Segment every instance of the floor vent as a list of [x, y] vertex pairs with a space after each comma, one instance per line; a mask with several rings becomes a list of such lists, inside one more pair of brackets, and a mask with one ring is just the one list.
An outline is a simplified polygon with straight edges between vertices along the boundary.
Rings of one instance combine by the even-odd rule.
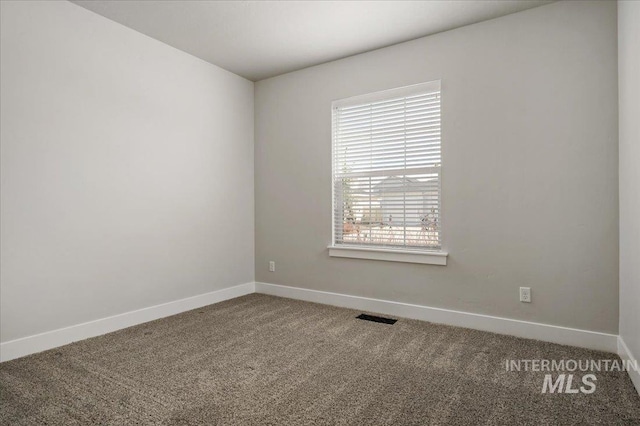
[[360, 314], [360, 315], [356, 317], [358, 319], [375, 322], [387, 324], [393, 324], [397, 322], [397, 320], [395, 319], [388, 318], [370, 315], [364, 314]]

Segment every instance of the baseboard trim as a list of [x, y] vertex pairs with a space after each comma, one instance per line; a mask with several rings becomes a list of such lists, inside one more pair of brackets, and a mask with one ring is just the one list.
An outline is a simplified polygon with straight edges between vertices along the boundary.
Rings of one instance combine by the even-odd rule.
[[162, 318], [223, 301], [231, 299], [255, 292], [255, 282], [250, 282], [183, 299], [153, 306], [67, 327], [2, 343], [0, 345], [0, 362], [6, 361], [61, 346], [77, 341], [104, 334], [132, 326]]
[[[622, 360], [636, 361], [636, 363], [640, 363], [640, 359], [634, 356], [634, 355], [628, 347], [621, 336], [618, 336], [617, 342], [618, 346], [618, 354]], [[640, 371], [636, 370], [628, 370], [628, 373], [639, 395], [640, 395]]]
[[617, 335], [538, 323], [445, 309], [342, 294], [266, 283], [255, 282], [256, 292], [265, 294], [372, 312], [480, 330], [561, 344], [617, 353], [618, 345]]
[[[550, 342], [616, 353], [623, 359], [635, 359], [621, 338], [617, 335], [492, 316], [418, 305], [294, 287], [258, 282], [251, 282], [179, 300], [88, 322], [39, 334], [6, 342], [0, 344], [0, 362], [10, 360], [136, 325], [256, 292], [282, 297], [420, 320]], [[634, 384], [640, 393], [640, 373], [636, 371], [629, 372]]]

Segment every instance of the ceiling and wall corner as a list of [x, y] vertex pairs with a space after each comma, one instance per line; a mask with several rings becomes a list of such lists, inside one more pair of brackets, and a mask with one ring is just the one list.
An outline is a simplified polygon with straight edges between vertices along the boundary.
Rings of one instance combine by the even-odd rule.
[[292, 1], [271, 2], [265, 1], [139, 1], [71, 0], [76, 4], [248, 79], [256, 81], [319, 64], [524, 10], [553, 2], [546, 0], [488, 0], [473, 2], [464, 0], [452, 1]]

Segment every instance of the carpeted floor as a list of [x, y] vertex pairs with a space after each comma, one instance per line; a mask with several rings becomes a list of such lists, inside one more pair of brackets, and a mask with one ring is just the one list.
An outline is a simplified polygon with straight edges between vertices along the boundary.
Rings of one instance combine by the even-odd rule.
[[550, 425], [640, 425], [640, 400], [626, 372], [597, 372], [597, 388], [593, 394], [541, 394], [544, 373], [506, 372], [505, 359], [615, 359], [615, 355], [471, 330], [402, 319], [392, 326], [354, 319], [361, 312], [257, 294], [253, 294], [20, 359], [0, 364], [0, 425], [42, 424], [55, 425], [87, 424], [220, 425]]

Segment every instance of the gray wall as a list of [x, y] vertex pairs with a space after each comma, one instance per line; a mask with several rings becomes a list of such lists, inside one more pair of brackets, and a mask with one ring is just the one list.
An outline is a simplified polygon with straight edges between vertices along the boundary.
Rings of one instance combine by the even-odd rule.
[[640, 2], [622, 1], [618, 4], [619, 70], [620, 170], [620, 334], [633, 355], [640, 360], [640, 120]]
[[1, 17], [1, 288], [1, 341], [5, 341], [248, 282], [254, 280], [253, 183], [253, 83], [67, 2], [2, 2]]
[[[256, 281], [432, 306], [612, 333], [618, 331], [618, 196], [616, 2], [560, 2], [261, 81], [255, 85], [256, 142], [255, 151], [256, 225]], [[443, 102], [443, 171], [444, 247], [450, 254], [447, 267], [328, 257], [327, 245], [331, 242], [330, 109], [331, 100], [442, 78]], [[532, 287], [533, 304], [523, 304], [518, 301], [518, 286]], [[276, 260], [276, 272], [268, 272], [268, 260]]]

